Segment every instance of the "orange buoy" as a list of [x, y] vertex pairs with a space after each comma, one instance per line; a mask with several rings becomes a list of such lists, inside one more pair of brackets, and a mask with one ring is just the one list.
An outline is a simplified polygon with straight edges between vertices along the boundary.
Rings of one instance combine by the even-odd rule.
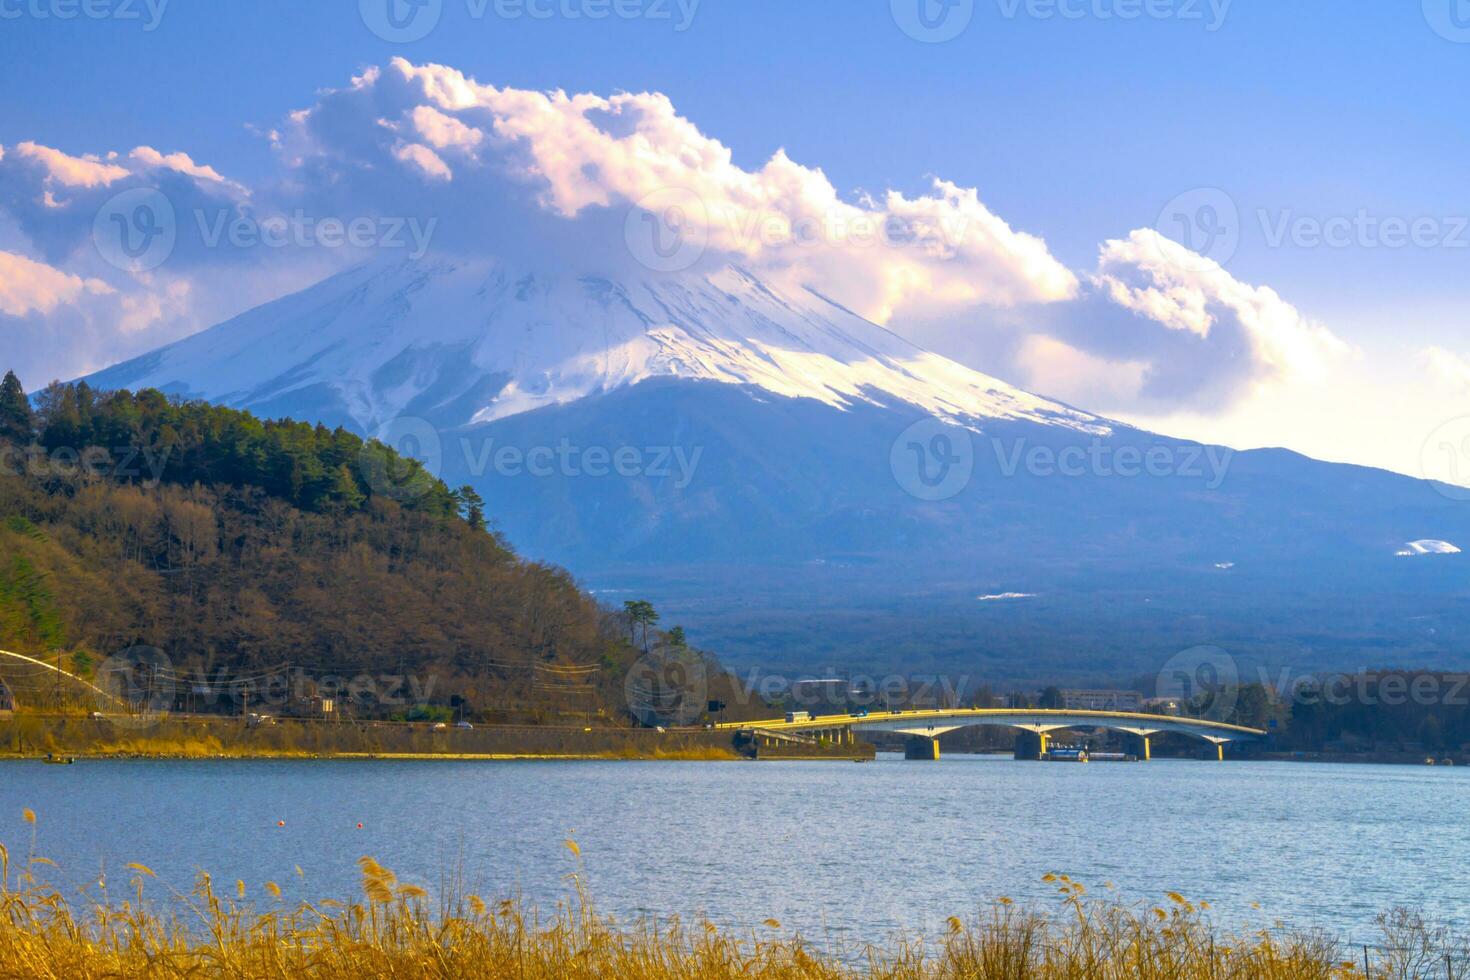
[[360, 822], [356, 824], [357, 829], [363, 829], [363, 824]]
[[285, 821], [283, 820], [278, 820], [278, 827], [284, 827], [285, 825]]

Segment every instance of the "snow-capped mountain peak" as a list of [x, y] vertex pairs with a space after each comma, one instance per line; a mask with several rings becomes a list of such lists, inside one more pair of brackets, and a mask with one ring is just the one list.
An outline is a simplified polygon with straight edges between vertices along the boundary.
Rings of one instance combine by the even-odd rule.
[[423, 261], [368, 265], [347, 272], [93, 377], [100, 387], [156, 387], [267, 413], [327, 418], [370, 432], [402, 414], [420, 415], [446, 426], [485, 423], [662, 377], [753, 386], [787, 398], [811, 399], [842, 410], [858, 402], [907, 404], [974, 427], [985, 419], [1028, 420], [1096, 433], [1109, 432], [1108, 422], [1029, 393], [922, 349], [811, 290], [782, 291], [735, 266], [713, 274], [616, 280], [513, 268], [498, 261]]

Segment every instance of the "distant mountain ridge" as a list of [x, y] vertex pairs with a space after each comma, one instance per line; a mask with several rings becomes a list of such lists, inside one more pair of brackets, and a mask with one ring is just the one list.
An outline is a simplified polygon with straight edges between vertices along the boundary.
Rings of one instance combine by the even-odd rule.
[[[474, 483], [510, 541], [527, 554], [563, 563], [599, 589], [638, 589], [732, 663], [894, 667], [976, 665], [1010, 678], [1057, 675], [1127, 678], [1185, 645], [1217, 642], [1261, 662], [1368, 665], [1370, 656], [1438, 663], [1470, 652], [1470, 562], [1446, 549], [1411, 563], [1396, 555], [1411, 541], [1470, 542], [1470, 511], [1420, 480], [1271, 450], [1242, 453], [1152, 434], [1037, 396], [922, 349], [814, 292], [781, 290], [741, 268], [669, 276], [595, 277], [494, 262], [423, 261], [359, 267], [89, 379], [100, 388], [151, 386], [268, 415], [319, 421], [419, 447], [450, 484]], [[1003, 603], [977, 599], [1010, 592], [1032, 596]]]

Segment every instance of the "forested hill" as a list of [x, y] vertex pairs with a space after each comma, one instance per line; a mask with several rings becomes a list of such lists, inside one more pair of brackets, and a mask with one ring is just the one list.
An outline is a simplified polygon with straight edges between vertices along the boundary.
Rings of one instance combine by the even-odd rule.
[[624, 616], [601, 609], [563, 570], [520, 558], [489, 528], [473, 490], [456, 491], [382, 445], [340, 429], [258, 419], [247, 413], [201, 403], [172, 401], [156, 390], [99, 394], [83, 384], [50, 386], [31, 405], [12, 374], [0, 388], [0, 648], [64, 662], [81, 674], [114, 652], [142, 644], [164, 651], [176, 671], [231, 677], [281, 670], [308, 677], [405, 676], [437, 685], [431, 697], [508, 717], [602, 710], [608, 719], [625, 718], [623, 684], [629, 666], [643, 653]]

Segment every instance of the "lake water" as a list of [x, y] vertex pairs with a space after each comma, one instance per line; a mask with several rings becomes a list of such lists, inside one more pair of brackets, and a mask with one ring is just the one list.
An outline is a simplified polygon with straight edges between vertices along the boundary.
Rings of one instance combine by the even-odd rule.
[[574, 860], [562, 841], [578, 841], [588, 884], [601, 911], [619, 916], [707, 913], [717, 923], [751, 925], [770, 917], [817, 940], [880, 941], [899, 930], [935, 930], [947, 915], [973, 913], [1001, 895], [1046, 907], [1056, 893], [1039, 879], [1048, 872], [1068, 873], [1098, 891], [1109, 881], [1127, 901], [1158, 901], [1169, 890], [1214, 903], [1216, 920], [1231, 927], [1279, 919], [1324, 927], [1344, 939], [1373, 938], [1373, 915], [1396, 904], [1425, 906], [1438, 917], [1465, 924], [1470, 905], [1470, 769], [1160, 760], [1144, 764], [1062, 765], [960, 756], [929, 764], [882, 756], [875, 763], [116, 761], [57, 767], [27, 762], [0, 763], [0, 841], [22, 855], [31, 834], [20, 813], [27, 806], [40, 815], [37, 852], [60, 863], [50, 876], [80, 885], [106, 867], [114, 892], [130, 877], [121, 865], [138, 860], [184, 891], [203, 868], [229, 889], [243, 878], [260, 899], [265, 880], [275, 880], [293, 899], [355, 896], [358, 857], [369, 853], [404, 878], [436, 889], [443, 872], [460, 865], [471, 888], [488, 897], [520, 892], [546, 907], [566, 895]]

